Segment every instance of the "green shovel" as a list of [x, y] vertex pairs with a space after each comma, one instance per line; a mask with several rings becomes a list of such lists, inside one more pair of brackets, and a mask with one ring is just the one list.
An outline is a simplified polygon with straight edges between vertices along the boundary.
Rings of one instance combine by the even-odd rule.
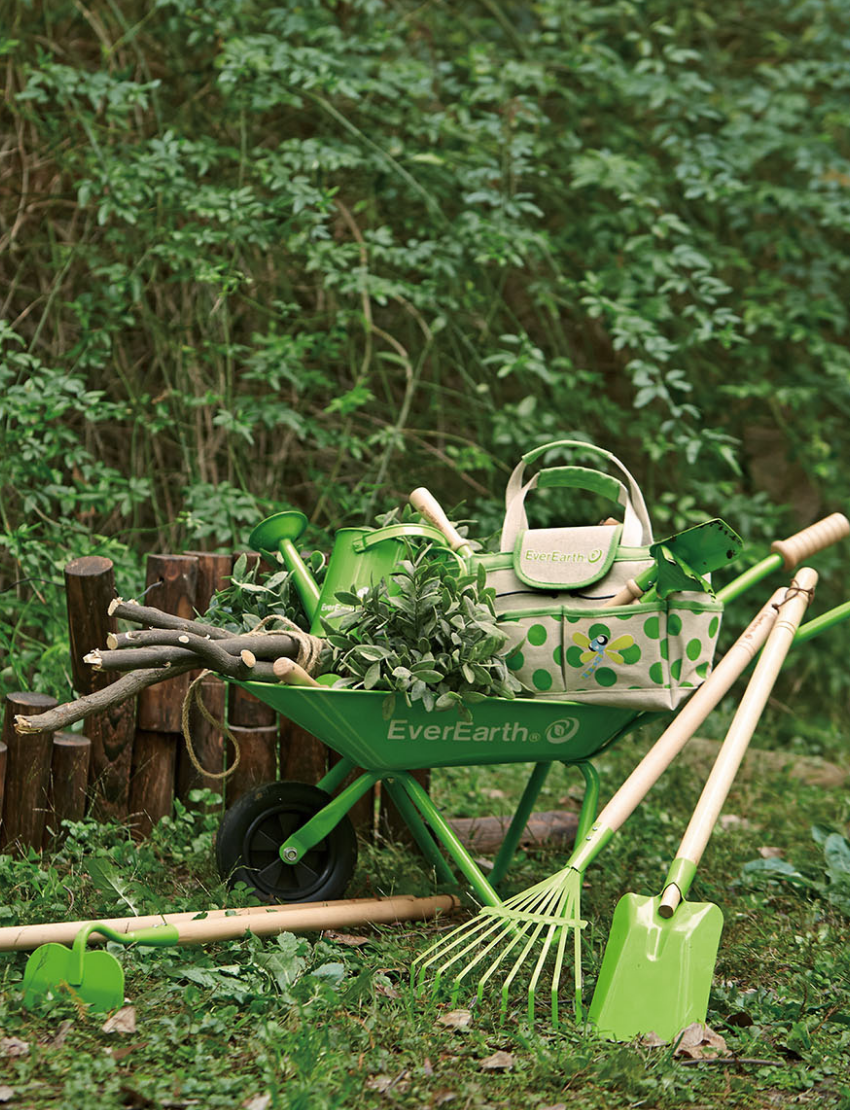
[[37, 1000], [60, 990], [66, 990], [96, 1011], [109, 1011], [124, 1004], [124, 973], [120, 963], [116, 957], [102, 949], [87, 951], [86, 947], [90, 934], [97, 932], [116, 942], [127, 945], [135, 943], [151, 946], [166, 946], [179, 942], [179, 931], [175, 925], [165, 925], [122, 934], [99, 921], [85, 924], [76, 935], [72, 948], [53, 942], [41, 945], [28, 958], [23, 977], [24, 1006], [30, 1006]]
[[653, 1032], [666, 1041], [672, 1041], [682, 1029], [695, 1022], [705, 1021], [724, 916], [717, 905], [684, 901], [705, 848], [816, 584], [818, 574], [809, 568], [802, 568], [788, 591], [714, 765], [659, 896], [625, 895], [617, 905], [588, 1017], [601, 1035], [614, 1040], [627, 1040]]

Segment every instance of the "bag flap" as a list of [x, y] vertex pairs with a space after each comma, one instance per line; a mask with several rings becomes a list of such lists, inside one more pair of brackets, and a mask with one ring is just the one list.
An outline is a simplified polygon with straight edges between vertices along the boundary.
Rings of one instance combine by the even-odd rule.
[[518, 537], [513, 556], [514, 572], [526, 584], [535, 588], [574, 590], [588, 586], [606, 575], [610, 569], [619, 547], [622, 525], [599, 525], [586, 527], [523, 530]]

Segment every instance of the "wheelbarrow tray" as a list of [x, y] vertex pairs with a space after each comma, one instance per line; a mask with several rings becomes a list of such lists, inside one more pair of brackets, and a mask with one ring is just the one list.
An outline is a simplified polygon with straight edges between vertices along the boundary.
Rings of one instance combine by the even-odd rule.
[[583, 762], [649, 715], [635, 710], [539, 699], [486, 698], [468, 706], [472, 718], [464, 720], [456, 711], [428, 712], [419, 704], [408, 706], [402, 695], [396, 695], [390, 716], [386, 716], [387, 692], [292, 686], [249, 682], [240, 685], [361, 768], [384, 772], [427, 768], [524, 762]]

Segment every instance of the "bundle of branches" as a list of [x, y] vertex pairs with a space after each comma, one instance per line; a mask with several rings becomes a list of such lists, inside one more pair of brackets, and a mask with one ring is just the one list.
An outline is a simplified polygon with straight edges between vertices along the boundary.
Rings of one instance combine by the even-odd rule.
[[188, 671], [210, 669], [223, 676], [243, 680], [297, 682], [301, 674], [308, 683], [307, 672], [313, 668], [323, 642], [295, 628], [277, 629], [268, 626], [248, 633], [236, 633], [205, 623], [184, 619], [151, 607], [117, 598], [110, 604], [109, 615], [147, 627], [109, 635], [106, 647], [90, 652], [83, 660], [98, 670], [122, 672], [122, 677], [99, 690], [32, 718], [18, 715], [15, 720], [16, 731], [23, 734], [64, 729], [76, 722], [130, 698], [145, 688]]

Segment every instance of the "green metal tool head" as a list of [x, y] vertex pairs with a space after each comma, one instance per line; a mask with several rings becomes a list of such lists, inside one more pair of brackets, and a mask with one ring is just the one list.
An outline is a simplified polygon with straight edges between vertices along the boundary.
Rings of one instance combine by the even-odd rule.
[[73, 949], [57, 943], [48, 943], [35, 950], [28, 959], [23, 977], [24, 1005], [30, 1006], [39, 999], [65, 991], [89, 1005], [96, 1011], [110, 1011], [124, 1003], [124, 975], [120, 962], [111, 954], [103, 950], [94, 950], [83, 953], [83, 958]]
[[703, 576], [719, 569], [737, 558], [743, 547], [743, 540], [721, 519], [713, 519], [651, 545], [650, 552], [657, 565], [656, 592], [663, 599], [671, 593], [684, 590], [693, 591], [711, 592], [710, 586]]
[[671, 918], [665, 919], [659, 914], [660, 896], [649, 897], [629, 894], [621, 898], [616, 908], [598, 980], [588, 1014], [589, 1020], [605, 1038], [624, 1041], [653, 1032], [665, 1040], [673, 1040], [686, 1025], [705, 1020], [723, 921], [721, 909], [712, 903], [682, 902]]

